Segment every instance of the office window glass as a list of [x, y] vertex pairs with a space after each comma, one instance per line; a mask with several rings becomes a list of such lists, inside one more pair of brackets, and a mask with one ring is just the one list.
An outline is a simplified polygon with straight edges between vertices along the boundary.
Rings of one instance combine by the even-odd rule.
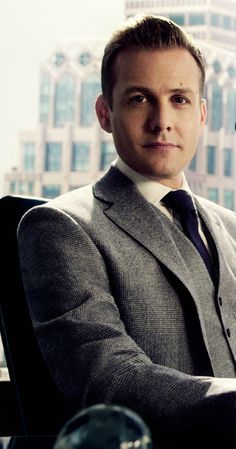
[[73, 142], [72, 147], [72, 151], [71, 170], [74, 171], [84, 171], [89, 170], [90, 164], [90, 152], [89, 143], [87, 142]]
[[42, 189], [42, 196], [46, 198], [54, 198], [60, 195], [61, 192], [60, 185], [44, 185]]
[[191, 161], [190, 161], [188, 169], [191, 171], [196, 171], [197, 165], [197, 159], [196, 154], [195, 154]]
[[214, 174], [216, 171], [216, 147], [211, 145], [208, 145], [207, 150], [207, 173], [210, 174]]
[[204, 25], [205, 23], [205, 15], [203, 14], [190, 14], [189, 19], [189, 24], [192, 25]]
[[11, 194], [15, 194], [17, 192], [16, 181], [11, 181], [9, 185], [9, 193]]
[[234, 210], [234, 190], [224, 189], [224, 206], [229, 209], [232, 210]]
[[216, 26], [216, 27], [220, 26], [220, 18], [219, 14], [211, 14], [210, 22], [212, 26]]
[[28, 142], [24, 144], [23, 153], [24, 151], [23, 157], [23, 161], [24, 171], [27, 172], [31, 172], [35, 170], [35, 143], [29, 142]]
[[101, 145], [101, 153], [100, 166], [100, 170], [106, 170], [114, 159], [118, 156], [117, 155], [113, 142], [102, 142]]
[[224, 151], [224, 176], [229, 176], [229, 177], [233, 176], [233, 150], [230, 148], [225, 148]]
[[28, 181], [28, 194], [33, 195], [34, 193], [34, 182], [32, 181]]
[[50, 142], [46, 144], [45, 155], [45, 171], [59, 171], [61, 170], [61, 166], [62, 160], [61, 162], [62, 156], [62, 144], [58, 142]]
[[51, 88], [52, 90], [52, 83], [50, 79], [46, 74], [42, 74], [41, 78], [40, 87], [40, 122], [46, 124], [48, 123], [49, 114], [50, 102]]
[[219, 201], [219, 192], [218, 188], [208, 188], [207, 191], [207, 195], [208, 199], [216, 203], [220, 202]]
[[65, 74], [61, 80], [57, 82], [55, 89], [55, 111], [54, 122], [56, 127], [60, 127], [64, 125], [69, 122], [73, 122], [75, 115], [76, 88], [76, 84], [74, 78], [69, 74]]
[[222, 90], [220, 86], [216, 83], [212, 85], [212, 99], [211, 118], [210, 122], [211, 128], [211, 130], [216, 131], [220, 129], [222, 125], [222, 115], [223, 107], [222, 94]]
[[228, 30], [231, 29], [231, 18], [228, 16], [223, 16], [223, 27]]
[[230, 87], [227, 91], [227, 98], [226, 111], [226, 115], [225, 130], [227, 134], [234, 134], [235, 130], [236, 114], [236, 90]]
[[97, 97], [101, 91], [101, 84], [100, 80], [98, 76], [93, 74], [89, 78], [82, 82], [81, 87], [81, 114], [80, 121], [82, 126], [91, 126], [96, 119], [95, 112], [94, 104], [95, 106], [95, 101]]
[[177, 14], [175, 15], [169, 15], [169, 18], [176, 23], [181, 26], [183, 26], [185, 23], [185, 19], [183, 14]]

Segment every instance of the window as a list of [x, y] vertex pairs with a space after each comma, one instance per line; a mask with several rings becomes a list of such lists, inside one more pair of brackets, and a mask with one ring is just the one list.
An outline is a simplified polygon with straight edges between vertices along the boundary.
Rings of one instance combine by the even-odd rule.
[[98, 75], [92, 74], [87, 80], [82, 82], [81, 87], [81, 116], [80, 121], [82, 126], [91, 126], [94, 122], [96, 118], [95, 115], [95, 110], [94, 106], [96, 98], [101, 91], [101, 86], [100, 79]]
[[46, 144], [45, 159], [45, 171], [60, 171], [61, 169], [62, 148], [62, 144], [57, 142], [51, 142]]
[[46, 74], [42, 74], [41, 78], [40, 89], [40, 100], [39, 98], [40, 106], [40, 122], [46, 124], [48, 123], [49, 114], [50, 100], [51, 88], [52, 84], [50, 79]]
[[204, 14], [190, 14], [189, 19], [189, 25], [204, 25], [205, 23], [205, 18]]
[[9, 193], [11, 194], [15, 194], [16, 192], [16, 181], [11, 181], [9, 187]]
[[212, 26], [216, 26], [216, 27], [220, 26], [220, 18], [219, 14], [212, 14], [211, 17], [211, 24]]
[[100, 170], [106, 170], [114, 159], [118, 156], [117, 155], [113, 142], [102, 142], [101, 145], [101, 153], [100, 166]]
[[60, 195], [60, 185], [44, 185], [42, 191], [42, 196], [45, 198], [55, 198], [55, 197]]
[[188, 169], [191, 171], [196, 171], [197, 165], [197, 160], [196, 153], [190, 162]]
[[231, 29], [231, 18], [228, 16], [223, 16], [223, 28], [229, 30]]
[[226, 113], [226, 117], [225, 130], [227, 134], [234, 134], [235, 130], [236, 112], [236, 90], [232, 88], [228, 88], [227, 90], [227, 94]]
[[232, 190], [224, 189], [224, 206], [229, 209], [234, 210], [234, 191]]
[[220, 202], [219, 201], [219, 192], [218, 188], [208, 188], [207, 191], [207, 195], [208, 199], [216, 203]]
[[216, 131], [220, 129], [222, 125], [222, 112], [223, 108], [222, 97], [222, 90], [220, 86], [216, 83], [214, 83], [212, 87], [212, 99], [211, 118], [210, 123], [212, 131]]
[[71, 170], [74, 171], [84, 171], [89, 170], [90, 163], [89, 144], [88, 142], [74, 142], [72, 145], [72, 151]]
[[214, 174], [216, 171], [216, 147], [211, 145], [208, 145], [207, 150], [207, 173], [210, 174]]
[[34, 183], [33, 181], [29, 181], [28, 184], [28, 193], [29, 195], [33, 195], [34, 193]]
[[61, 80], [56, 84], [55, 93], [55, 113], [54, 122], [56, 127], [60, 127], [65, 125], [65, 123], [69, 122], [73, 122], [75, 115], [75, 102], [76, 86], [74, 78], [69, 74], [65, 74]]
[[224, 151], [224, 176], [229, 176], [229, 177], [233, 176], [233, 150], [230, 148], [225, 148]]
[[176, 23], [181, 26], [185, 24], [185, 19], [183, 14], [178, 14], [174, 15], [169, 15], [169, 18]]
[[29, 142], [24, 144], [23, 166], [25, 168], [23, 168], [25, 172], [33, 172], [35, 169], [35, 143], [31, 143]]

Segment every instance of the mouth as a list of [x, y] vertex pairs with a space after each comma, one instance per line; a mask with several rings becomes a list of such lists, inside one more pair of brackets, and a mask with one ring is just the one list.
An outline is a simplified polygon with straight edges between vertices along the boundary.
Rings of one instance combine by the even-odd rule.
[[153, 141], [155, 142], [150, 142], [143, 145], [143, 147], [148, 148], [154, 148], [162, 150], [170, 150], [179, 146], [170, 142]]

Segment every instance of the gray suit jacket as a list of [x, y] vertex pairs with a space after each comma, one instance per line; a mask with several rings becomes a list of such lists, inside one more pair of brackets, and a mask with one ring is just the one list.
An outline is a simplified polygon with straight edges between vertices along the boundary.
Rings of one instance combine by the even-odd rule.
[[235, 378], [236, 335], [236, 214], [202, 198], [196, 198], [198, 210], [211, 236], [213, 257], [216, 270], [216, 286], [214, 287], [203, 262], [196, 249], [175, 224], [142, 197], [132, 182], [112, 166], [107, 174], [93, 186], [84, 187], [52, 200], [47, 205], [35, 207], [24, 216], [19, 226], [18, 237], [23, 279], [34, 326], [43, 355], [56, 382], [74, 409], [101, 402], [124, 404], [140, 413], [151, 427], [165, 433], [170, 429], [176, 437], [178, 432], [200, 428], [215, 429], [233, 429], [236, 423], [236, 379], [229, 387], [220, 377]]

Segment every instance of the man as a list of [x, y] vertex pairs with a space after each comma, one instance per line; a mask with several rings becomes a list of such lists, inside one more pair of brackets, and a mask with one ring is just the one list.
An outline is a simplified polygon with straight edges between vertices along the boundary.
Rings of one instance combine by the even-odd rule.
[[[235, 436], [236, 402], [235, 358], [236, 354], [236, 280], [236, 217], [234, 213], [192, 194], [183, 173], [184, 168], [195, 154], [198, 141], [206, 120], [206, 105], [202, 97], [205, 73], [203, 57], [195, 45], [175, 23], [161, 17], [145, 16], [137, 18], [115, 33], [105, 49], [102, 66], [102, 93], [96, 101], [97, 116], [102, 128], [112, 134], [119, 158], [94, 186], [81, 188], [50, 201], [47, 205], [35, 208], [26, 214], [21, 223], [18, 236], [23, 279], [35, 330], [43, 355], [55, 381], [74, 410], [98, 402], [124, 404], [139, 413], [157, 434], [157, 441], [185, 443], [187, 432], [201, 439], [204, 432], [219, 437], [228, 434]], [[175, 189], [188, 192], [194, 211], [204, 257], [197, 249], [198, 243], [190, 241], [190, 235], [184, 235], [185, 225], [179, 212], [165, 200], [166, 195]]]

